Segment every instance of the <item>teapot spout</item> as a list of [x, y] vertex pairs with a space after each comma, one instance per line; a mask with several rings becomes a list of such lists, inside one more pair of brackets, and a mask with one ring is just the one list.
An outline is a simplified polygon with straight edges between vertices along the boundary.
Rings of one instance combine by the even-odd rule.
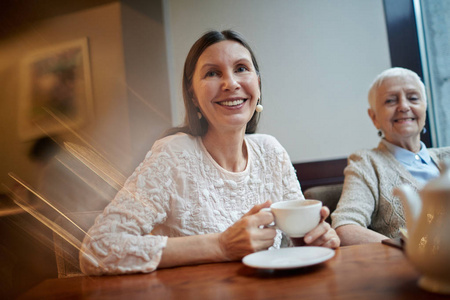
[[411, 234], [414, 230], [415, 224], [416, 224], [422, 208], [422, 202], [418, 194], [408, 185], [402, 185], [398, 187], [393, 190], [393, 195], [399, 197], [403, 204], [405, 213], [406, 221], [406, 225], [409, 233]]

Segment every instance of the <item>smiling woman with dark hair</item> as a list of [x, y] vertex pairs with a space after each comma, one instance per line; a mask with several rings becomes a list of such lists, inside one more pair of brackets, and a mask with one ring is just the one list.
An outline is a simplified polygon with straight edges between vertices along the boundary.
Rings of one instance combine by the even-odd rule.
[[435, 149], [428, 149], [420, 140], [420, 133], [424, 130], [427, 104], [424, 85], [417, 74], [404, 68], [392, 68], [386, 70], [376, 77], [369, 91], [369, 106], [368, 113], [382, 140], [376, 149], [359, 151], [348, 157], [348, 165], [344, 171], [345, 178], [343, 191], [336, 210], [332, 214], [332, 224], [340, 237], [343, 245], [356, 244], [371, 242], [379, 242], [384, 239], [398, 237], [400, 228], [405, 227], [405, 221], [403, 207], [399, 199], [392, 194], [394, 187], [407, 183], [417, 190], [430, 179], [439, 176], [439, 165], [442, 160], [450, 156], [450, 147]]
[[[260, 75], [254, 54], [241, 36], [233, 31], [211, 31], [202, 36], [194, 45], [187, 56], [183, 77], [183, 93], [186, 112], [185, 125], [170, 131], [166, 137], [158, 140], [115, 198], [98, 218], [83, 242], [82, 251], [87, 250], [96, 257], [98, 264], [81, 254], [80, 259], [83, 272], [90, 274], [114, 274], [152, 271], [159, 268], [193, 264], [239, 260], [248, 254], [273, 247], [280, 247], [281, 233], [265, 226], [273, 222], [272, 214], [261, 209], [270, 206], [272, 202], [284, 201], [304, 198], [288, 154], [275, 138], [268, 135], [254, 133], [262, 109]], [[305, 244], [337, 248], [340, 241], [336, 233], [326, 222], [322, 221], [305, 236]], [[329, 214], [329, 210], [324, 206], [320, 213], [324, 220]]]

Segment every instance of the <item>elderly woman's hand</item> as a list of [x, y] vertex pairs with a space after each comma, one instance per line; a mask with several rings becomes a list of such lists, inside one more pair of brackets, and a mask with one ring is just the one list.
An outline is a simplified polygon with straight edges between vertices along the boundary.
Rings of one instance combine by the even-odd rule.
[[[327, 222], [323, 221], [329, 216], [330, 212], [327, 207], [322, 207], [320, 212], [321, 214], [321, 222], [314, 229], [307, 233], [303, 239], [304, 245], [313, 246], [319, 246], [331, 248], [336, 248], [340, 246], [340, 239], [335, 231]], [[298, 244], [295, 240], [293, 240], [294, 244]]]
[[238, 221], [231, 226], [219, 236], [219, 243], [225, 259], [232, 261], [242, 259], [244, 256], [258, 251], [267, 249], [273, 245], [276, 234], [276, 230], [273, 228], [264, 228], [263, 225], [268, 225], [274, 221], [273, 216], [270, 212], [259, 211], [263, 208], [270, 207], [272, 201], [266, 201], [265, 203], [256, 205]]

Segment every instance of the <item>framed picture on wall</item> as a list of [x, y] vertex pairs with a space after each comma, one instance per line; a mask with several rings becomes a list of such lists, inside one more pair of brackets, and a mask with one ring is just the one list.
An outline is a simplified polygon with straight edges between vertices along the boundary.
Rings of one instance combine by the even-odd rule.
[[35, 51], [26, 55], [21, 64], [19, 84], [20, 91], [18, 123], [19, 134], [22, 140], [31, 140], [47, 135], [59, 134], [65, 131], [78, 127], [92, 117], [92, 94], [88, 45], [87, 37], [76, 40]]

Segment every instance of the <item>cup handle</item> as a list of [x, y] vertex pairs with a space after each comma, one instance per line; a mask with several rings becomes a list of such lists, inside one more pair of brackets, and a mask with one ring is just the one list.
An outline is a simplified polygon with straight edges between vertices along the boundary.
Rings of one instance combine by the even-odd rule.
[[[275, 222], [271, 222], [273, 223], [267, 225], [263, 225], [262, 228], [276, 228]], [[269, 212], [272, 213], [271, 208], [263, 208], [259, 211]]]

